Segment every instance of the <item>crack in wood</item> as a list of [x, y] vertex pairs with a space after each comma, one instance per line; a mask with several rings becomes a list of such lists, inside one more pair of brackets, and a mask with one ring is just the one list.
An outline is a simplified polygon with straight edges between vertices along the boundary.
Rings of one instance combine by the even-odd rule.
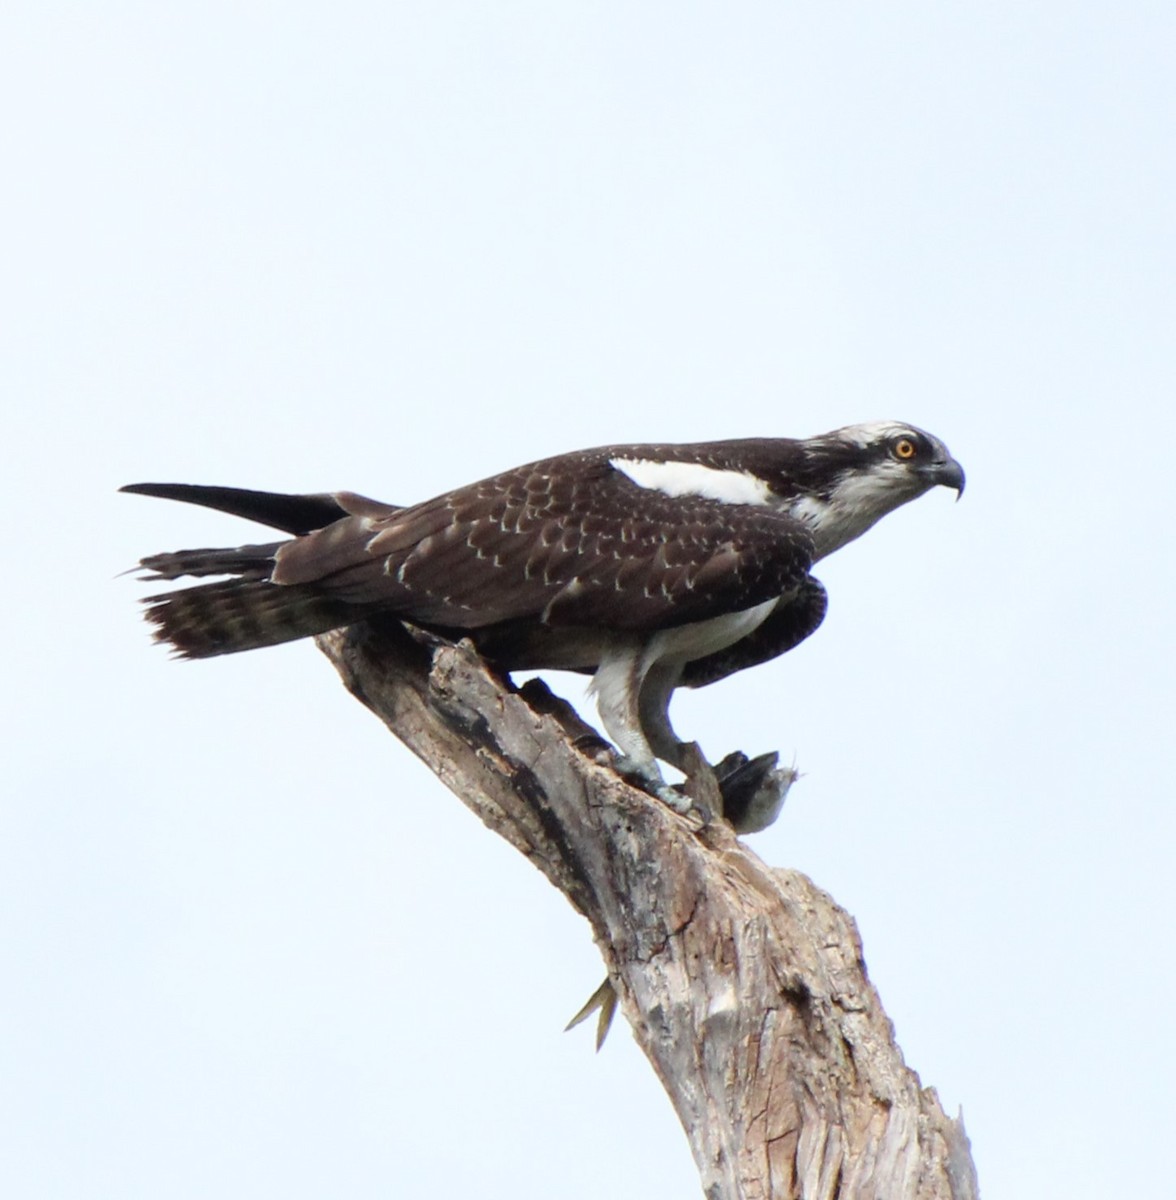
[[[518, 689], [488, 668], [468, 645], [422, 644], [394, 623], [327, 634], [317, 640], [350, 689], [489, 826], [526, 854], [589, 920], [623, 1010], [684, 1125], [709, 1200], [976, 1200], [978, 1189], [963, 1123], [946, 1117], [935, 1094], [906, 1066], [863, 961], [860, 939], [852, 919], [800, 872], [769, 869], [719, 821], [696, 834], [683, 818], [615, 774], [598, 735], [542, 684]], [[712, 798], [713, 777], [697, 794]]]

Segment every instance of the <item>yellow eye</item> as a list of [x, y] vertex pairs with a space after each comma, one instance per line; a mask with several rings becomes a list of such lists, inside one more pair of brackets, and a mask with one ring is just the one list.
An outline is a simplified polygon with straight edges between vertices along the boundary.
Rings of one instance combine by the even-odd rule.
[[912, 459], [917, 454], [917, 447], [913, 440], [904, 437], [899, 439], [893, 444], [892, 451], [895, 457], [900, 460], [905, 461]]

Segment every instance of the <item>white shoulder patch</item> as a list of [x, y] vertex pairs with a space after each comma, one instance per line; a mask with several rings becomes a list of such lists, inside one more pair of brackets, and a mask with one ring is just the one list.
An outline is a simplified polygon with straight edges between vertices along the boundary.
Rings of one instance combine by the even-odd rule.
[[772, 495], [765, 482], [748, 472], [713, 468], [699, 463], [616, 458], [610, 461], [610, 465], [624, 474], [639, 487], [659, 491], [670, 497], [695, 496], [731, 504], [764, 506], [771, 503]]

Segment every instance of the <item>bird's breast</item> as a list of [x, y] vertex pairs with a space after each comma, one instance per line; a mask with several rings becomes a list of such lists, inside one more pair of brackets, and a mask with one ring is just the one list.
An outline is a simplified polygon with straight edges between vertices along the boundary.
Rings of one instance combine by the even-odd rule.
[[660, 631], [650, 639], [647, 656], [650, 663], [659, 662], [683, 663], [721, 651], [746, 637], [762, 624], [779, 602], [779, 598], [773, 598], [751, 608]]

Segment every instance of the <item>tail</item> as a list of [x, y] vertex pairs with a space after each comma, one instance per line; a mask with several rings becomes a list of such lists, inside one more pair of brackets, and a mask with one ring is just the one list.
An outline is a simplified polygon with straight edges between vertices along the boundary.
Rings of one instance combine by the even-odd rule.
[[[155, 627], [155, 639], [169, 644], [181, 657], [202, 658], [266, 647], [319, 634], [361, 620], [372, 609], [328, 595], [313, 583], [277, 584], [270, 581], [282, 541], [267, 544], [184, 550], [153, 555], [140, 560], [148, 579], [173, 581], [184, 576], [205, 577], [230, 575], [235, 578], [194, 586], [145, 598], [146, 617]], [[344, 520], [355, 511], [389, 514], [396, 508], [350, 494], [288, 495], [225, 487], [146, 483], [125, 486], [121, 491], [192, 503], [251, 519], [300, 536]]]
[[253, 545], [230, 548], [201, 548], [162, 553], [143, 558], [138, 566], [151, 574], [144, 577], [152, 580], [174, 580], [184, 576], [234, 575], [244, 579], [269, 579], [275, 566], [275, 555], [282, 542], [261, 545]]
[[277, 585], [261, 579], [232, 579], [187, 588], [146, 598], [146, 619], [155, 626], [155, 639], [169, 644], [183, 658], [203, 658], [255, 649], [313, 636], [353, 623], [363, 615], [358, 606], [321, 594], [310, 587]]
[[123, 486], [121, 492], [181, 501], [238, 516], [298, 535], [322, 528], [346, 516], [347, 512], [331, 494], [292, 495], [226, 487], [178, 484], [143, 483]]

